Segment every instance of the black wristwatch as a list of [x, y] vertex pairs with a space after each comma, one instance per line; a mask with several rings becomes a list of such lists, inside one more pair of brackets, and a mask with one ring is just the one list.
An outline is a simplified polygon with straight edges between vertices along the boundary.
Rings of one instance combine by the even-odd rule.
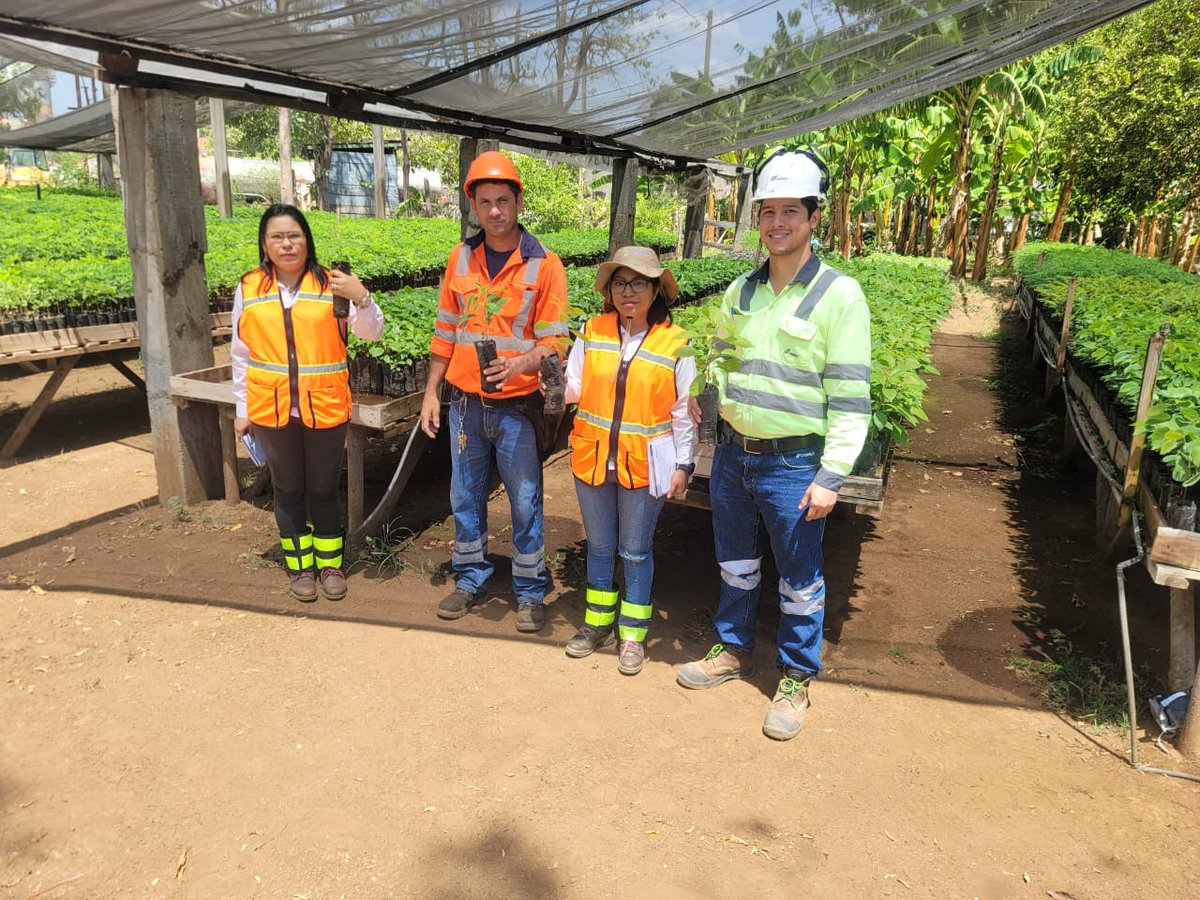
[[687, 464], [681, 463], [677, 464], [677, 470], [685, 472], [689, 477], [694, 474], [695, 468], [695, 462], [685, 463]]

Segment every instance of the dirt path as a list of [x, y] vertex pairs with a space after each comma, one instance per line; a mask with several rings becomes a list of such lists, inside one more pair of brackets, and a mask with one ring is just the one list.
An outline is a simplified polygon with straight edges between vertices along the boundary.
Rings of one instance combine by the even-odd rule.
[[[566, 460], [547, 468], [548, 541], [556, 582], [547, 628], [534, 639], [518, 635], [503, 572], [495, 600], [456, 624], [435, 619], [448, 557], [445, 450], [435, 446], [423, 462], [396, 533], [413, 534], [394, 572], [356, 571], [347, 601], [300, 607], [286, 597], [281, 573], [256, 555], [275, 541], [269, 512], [246, 505], [167, 510], [142, 501], [154, 491], [135, 440], [94, 446], [0, 470], [0, 672], [0, 897], [529, 898], [656, 897], [1043, 897], [1058, 890], [1080, 899], [1197, 895], [1195, 814], [1200, 785], [1136, 774], [1123, 763], [1123, 735], [1098, 734], [1045, 711], [1009, 668], [1016, 657], [1043, 649], [1051, 627], [1083, 640], [1112, 626], [1112, 574], [1092, 561], [1088, 478], [1039, 479], [1018, 466], [1019, 432], [1040, 422], [1035, 389], [995, 332], [991, 305], [979, 299], [954, 316], [938, 339], [926, 422], [897, 456], [881, 518], [841, 517], [827, 529], [829, 600], [826, 665], [805, 733], [786, 745], [763, 739], [758, 726], [775, 677], [767, 662], [775, 615], [763, 604], [758, 675], [702, 694], [677, 689], [672, 667], [705, 651], [717, 577], [707, 514], [673, 505], [664, 513], [658, 538], [657, 617], [644, 673], [622, 678], [611, 651], [572, 661], [561, 650], [582, 615], [581, 532]], [[493, 497], [491, 550], [507, 558], [507, 500]]]

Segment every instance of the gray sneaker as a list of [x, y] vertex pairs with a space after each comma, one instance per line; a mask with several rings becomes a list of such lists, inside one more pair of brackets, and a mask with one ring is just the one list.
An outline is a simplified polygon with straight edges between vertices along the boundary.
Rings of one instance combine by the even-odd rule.
[[544, 623], [545, 612], [543, 603], [519, 602], [517, 617], [517, 631], [525, 633], [532, 633], [540, 631]]
[[691, 689], [704, 689], [713, 687], [731, 679], [747, 677], [753, 672], [753, 654], [736, 651], [721, 643], [716, 643], [710, 650], [704, 659], [686, 664], [677, 671], [677, 682], [680, 686]]
[[567, 644], [565, 648], [566, 654], [573, 658], [582, 658], [588, 656], [597, 649], [607, 646], [614, 641], [614, 633], [612, 627], [600, 628], [587, 624], [583, 624]]
[[810, 703], [808, 693], [810, 680], [800, 672], [786, 674], [781, 680], [776, 693], [766, 712], [763, 724], [763, 733], [774, 740], [785, 741], [794, 738], [802, 729]]
[[482, 601], [483, 593], [473, 594], [461, 588], [456, 588], [439, 603], [437, 614], [439, 618], [450, 620], [457, 619], [467, 614], [472, 606], [476, 605]]

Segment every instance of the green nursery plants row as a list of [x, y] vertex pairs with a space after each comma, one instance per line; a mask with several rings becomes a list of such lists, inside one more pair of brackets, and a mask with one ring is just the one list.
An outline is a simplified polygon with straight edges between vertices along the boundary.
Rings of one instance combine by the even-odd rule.
[[[1129, 276], [1171, 283], [1195, 284], [1198, 280], [1196, 276], [1187, 274], [1177, 267], [1153, 258], [1136, 257], [1131, 254], [1099, 247], [1058, 243], [1037, 242], [1026, 245], [1014, 255], [1014, 266], [1023, 284], [1032, 290], [1039, 290], [1042, 284], [1067, 280], [1071, 277], [1116, 276]], [[1037, 267], [1041, 257], [1041, 269]]]
[[[0, 189], [0, 319], [10, 319], [10, 330], [31, 330], [42, 317], [50, 317], [39, 328], [104, 323], [132, 318], [132, 277], [127, 254], [121, 198], [97, 192], [45, 191], [40, 202], [30, 189]], [[459, 223], [450, 219], [380, 219], [345, 217], [313, 210], [307, 214], [322, 261], [347, 260], [374, 291], [391, 291], [406, 286], [434, 283], [443, 271], [447, 255], [459, 238]], [[232, 219], [221, 219], [212, 207], [205, 207], [208, 249], [204, 263], [213, 311], [230, 308], [233, 291], [241, 275], [258, 264], [256, 249], [259, 209], [239, 208]], [[585, 264], [603, 259], [609, 246], [606, 230], [582, 229], [538, 235], [548, 247], [569, 262]], [[674, 251], [675, 235], [638, 229], [634, 240], [665, 252]]]

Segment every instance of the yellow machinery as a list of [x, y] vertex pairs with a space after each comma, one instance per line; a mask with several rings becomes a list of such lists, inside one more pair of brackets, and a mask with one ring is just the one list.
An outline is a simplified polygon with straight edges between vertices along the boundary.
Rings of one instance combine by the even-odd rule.
[[48, 185], [50, 180], [50, 175], [46, 152], [39, 149], [12, 148], [8, 152], [8, 158], [2, 165], [2, 184], [6, 186], [29, 185]]

